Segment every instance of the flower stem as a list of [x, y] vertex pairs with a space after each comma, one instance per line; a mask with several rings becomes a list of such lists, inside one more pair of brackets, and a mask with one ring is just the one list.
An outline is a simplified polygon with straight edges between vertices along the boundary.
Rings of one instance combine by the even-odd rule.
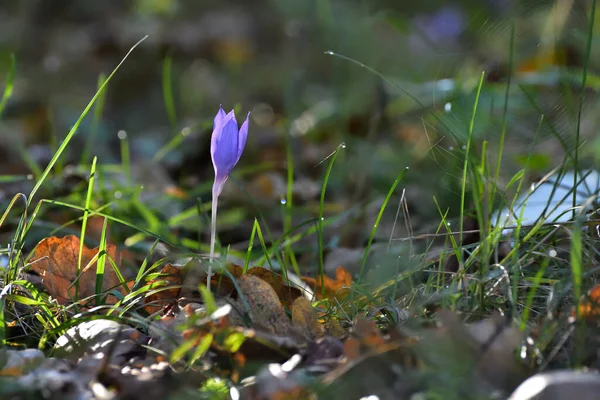
[[207, 284], [207, 288], [210, 292], [211, 287], [212, 265], [214, 261], [215, 248], [216, 234], [216, 220], [217, 212], [218, 196], [213, 192], [212, 200], [211, 221], [211, 229], [209, 263], [208, 269]]

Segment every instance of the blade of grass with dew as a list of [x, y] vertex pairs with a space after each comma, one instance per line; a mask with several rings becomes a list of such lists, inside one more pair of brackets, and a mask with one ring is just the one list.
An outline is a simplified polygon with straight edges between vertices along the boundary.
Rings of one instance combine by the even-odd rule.
[[120, 67], [136, 47], [144, 41], [148, 37], [145, 36], [133, 46], [131, 48], [107, 78], [97, 91], [80, 116], [66, 136], [57, 150], [51, 159], [49, 163], [32, 190], [28, 198], [28, 206], [30, 205], [39, 189], [46, 179], [52, 169], [68, 145], [79, 127], [91, 108], [95, 103], [98, 98]]
[[96, 301], [95, 301], [97, 306], [102, 304], [101, 300], [101, 296], [103, 292], [103, 283], [105, 271], [105, 265], [107, 250], [107, 219], [105, 218], [103, 222], [100, 241], [100, 245], [98, 249], [98, 253], [99, 255], [97, 263], [96, 272], [96, 283], [95, 287]]
[[[90, 171], [89, 177], [87, 195], [86, 193], [85, 207], [83, 215], [79, 249], [77, 268], [78, 275], [81, 271], [82, 256], [87, 226], [94, 185], [95, 178], [97, 157], [93, 157], [92, 164]], [[78, 298], [79, 290], [79, 285], [76, 285], [75, 290], [75, 298]]]
[[251, 233], [245, 260], [244, 263], [243, 269], [243, 273], [246, 273], [248, 269], [250, 261], [251, 254], [255, 238], [257, 231], [258, 221], [255, 217]]
[[[341, 149], [345, 147], [340, 143], [331, 155], [322, 185], [319, 203], [319, 212], [316, 224], [317, 228], [318, 249], [319, 265], [319, 269], [318, 273], [322, 282], [324, 282], [324, 261], [323, 230], [323, 224], [324, 218], [323, 214], [326, 190], [335, 160]], [[321, 285], [322, 294], [325, 296], [325, 286]]]
[[[105, 90], [100, 93], [100, 94], [94, 106], [94, 111], [92, 123], [90, 129], [80, 161], [80, 164], [87, 164], [88, 160], [90, 159], [92, 150], [94, 145], [94, 141], [98, 131], [102, 117], [106, 96], [107, 91]], [[97, 90], [101, 90], [100, 89], [106, 80], [106, 75], [103, 73], [101, 73], [98, 78], [97, 85]]]
[[121, 160], [121, 164], [125, 177], [128, 186], [131, 187], [133, 186], [133, 182], [131, 169], [130, 154], [129, 144], [128, 137], [127, 133], [122, 130], [118, 132], [118, 137], [120, 140]]
[[14, 85], [14, 81], [16, 73], [16, 59], [14, 55], [15, 54], [11, 54], [10, 59], [10, 64], [9, 71], [7, 77], [5, 81], [5, 86], [2, 97], [0, 100], [0, 117], [1, 117], [8, 101], [12, 96]]
[[176, 131], [177, 121], [176, 110], [174, 102], [173, 90], [172, 83], [172, 58], [169, 53], [163, 60], [162, 77], [162, 82], [163, 96], [165, 104], [165, 107], [171, 128], [174, 132]]
[[[289, 133], [284, 134], [285, 140], [286, 153], [287, 171], [287, 178], [286, 197], [284, 200], [284, 209], [283, 228], [284, 232], [289, 231], [292, 226], [293, 196], [294, 174], [294, 162]], [[300, 272], [297, 260], [291, 244], [288, 244], [285, 248], [286, 254], [290, 261], [296, 275], [300, 277]]]
[[361, 283], [364, 276], [364, 272], [369, 253], [376, 233], [384, 212], [396, 188], [400, 182], [408, 172], [408, 168], [406, 168], [398, 175], [388, 191], [386, 196], [381, 207], [380, 208], [372, 229], [364, 252], [360, 267], [357, 285]]

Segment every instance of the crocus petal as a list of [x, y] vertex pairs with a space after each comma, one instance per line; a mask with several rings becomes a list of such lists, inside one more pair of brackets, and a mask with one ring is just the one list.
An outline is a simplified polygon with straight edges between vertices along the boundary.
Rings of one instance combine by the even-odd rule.
[[215, 116], [214, 121], [213, 129], [211, 137], [211, 156], [216, 150], [216, 143], [222, 132], [222, 127], [224, 122], [227, 117], [227, 115], [224, 111], [220, 105], [219, 110]]
[[222, 179], [230, 173], [237, 161], [238, 137], [238, 126], [233, 111], [224, 117], [219, 128], [214, 131], [211, 140], [211, 154], [216, 177]]
[[226, 114], [220, 105], [219, 110], [214, 119], [214, 129], [215, 129], [220, 126], [223, 120], [226, 116]]
[[239, 130], [238, 141], [237, 160], [239, 161], [244, 150], [248, 134], [249, 120], [250, 113], [249, 112], [246, 119]]

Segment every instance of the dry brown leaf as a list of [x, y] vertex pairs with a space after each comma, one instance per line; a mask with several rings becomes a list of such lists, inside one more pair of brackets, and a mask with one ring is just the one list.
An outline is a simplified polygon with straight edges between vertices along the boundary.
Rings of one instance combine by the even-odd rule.
[[291, 331], [291, 323], [277, 294], [270, 284], [259, 278], [252, 275], [244, 274], [237, 279], [243, 300], [240, 298], [241, 309], [244, 309], [244, 300], [248, 307], [245, 311], [247, 312], [253, 324], [257, 328], [268, 333], [281, 335], [285, 335]]
[[[75, 285], [72, 285], [78, 277], [78, 260], [80, 241], [77, 236], [70, 235], [63, 238], [51, 237], [44, 239], [37, 245], [34, 256], [31, 262], [31, 269], [41, 276], [43, 285], [51, 296], [55, 298], [61, 304], [69, 303], [75, 295]], [[84, 301], [89, 297], [95, 295], [96, 275], [96, 262], [85, 268], [98, 253], [99, 248], [89, 249], [84, 244], [81, 257], [81, 265], [82, 271], [79, 276], [79, 301]], [[126, 291], [121, 284], [110, 262], [106, 260], [102, 286], [104, 292], [115, 289], [126, 295]], [[116, 246], [109, 244], [106, 249], [107, 254], [119, 267], [121, 258]], [[113, 305], [117, 300], [114, 296], [109, 295], [106, 302]]]
[[317, 299], [321, 299], [326, 298], [332, 300], [336, 299], [340, 301], [347, 297], [350, 292], [350, 288], [352, 284], [352, 275], [341, 266], [336, 269], [336, 276], [335, 281], [327, 276], [318, 276], [317, 278], [307, 277], [302, 277], [302, 280], [312, 288], [314, 288], [314, 292]]
[[243, 273], [243, 267], [235, 264], [229, 264], [227, 267], [228, 275], [226, 272], [220, 273], [215, 273], [211, 278], [211, 286], [217, 288], [217, 292], [222, 295], [232, 294], [236, 291], [235, 287], [229, 275], [230, 274], [235, 278], [239, 278], [246, 275], [254, 276], [264, 281], [270, 285], [279, 299], [286, 307], [291, 308], [292, 302], [303, 295], [300, 288], [288, 286], [285, 284], [282, 276], [270, 270], [260, 267], [254, 267], [247, 270], [246, 274]]
[[316, 313], [310, 301], [303, 297], [298, 297], [292, 305], [292, 324], [298, 329], [307, 337], [311, 339], [316, 339], [322, 337], [324, 334], [324, 327], [318, 321]]

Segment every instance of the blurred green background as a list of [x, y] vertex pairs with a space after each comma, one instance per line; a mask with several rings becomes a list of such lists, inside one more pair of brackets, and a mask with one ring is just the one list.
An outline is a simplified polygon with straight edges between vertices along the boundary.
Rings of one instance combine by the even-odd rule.
[[[257, 209], [262, 210], [276, 239], [282, 232], [282, 203], [287, 201], [288, 144], [294, 165], [294, 226], [316, 215], [326, 157], [343, 144], [328, 185], [326, 215], [348, 212], [328, 235], [328, 247], [363, 248], [383, 196], [401, 170], [410, 169], [386, 213], [377, 241], [408, 235], [405, 222], [392, 229], [402, 188], [406, 190], [413, 232], [433, 232], [441, 218], [433, 197], [451, 217], [458, 215], [464, 150], [478, 82], [483, 71], [486, 77], [475, 123], [473, 152], [480, 158], [483, 140], [489, 141], [488, 159], [495, 165], [505, 109], [506, 82], [511, 78], [500, 188], [525, 165], [531, 179], [562, 163], [565, 154], [572, 152], [585, 58], [590, 1], [559, 0], [547, 1], [485, 0], [402, 2], [390, 0], [251, 0], [242, 1], [126, 0], [22, 0], [0, 3], [0, 74], [8, 74], [11, 53], [17, 60], [14, 94], [0, 123], [0, 175], [25, 176], [33, 171], [22, 159], [25, 153], [42, 167], [95, 92], [100, 75], [109, 73], [133, 44], [147, 34], [148, 38], [131, 54], [108, 87], [99, 125], [93, 128], [91, 115], [87, 117], [64, 157], [65, 165], [78, 163], [86, 150], [103, 164], [121, 163], [122, 144], [117, 132], [126, 131], [134, 184], [145, 185], [148, 203], [165, 222], [197, 202], [209, 200], [213, 174], [208, 150], [213, 117], [221, 103], [226, 110], [236, 107], [238, 119], [249, 111], [253, 112], [247, 148], [232, 178], [254, 198], [254, 205], [231, 183], [223, 195], [223, 210], [240, 210], [236, 215], [223, 211], [219, 226], [222, 242], [235, 244], [247, 241]], [[593, 41], [582, 119], [582, 164], [593, 165], [600, 156], [598, 98], [600, 55], [597, 40]], [[206, 220], [190, 217], [186, 226], [178, 226], [177, 237], [207, 232]], [[159, 202], [150, 186], [180, 189], [186, 196]], [[0, 184], [0, 198], [5, 203], [28, 182]], [[165, 105], [164, 80], [171, 82], [175, 112], [171, 119]], [[169, 142], [178, 136], [177, 144], [164, 151]]]

